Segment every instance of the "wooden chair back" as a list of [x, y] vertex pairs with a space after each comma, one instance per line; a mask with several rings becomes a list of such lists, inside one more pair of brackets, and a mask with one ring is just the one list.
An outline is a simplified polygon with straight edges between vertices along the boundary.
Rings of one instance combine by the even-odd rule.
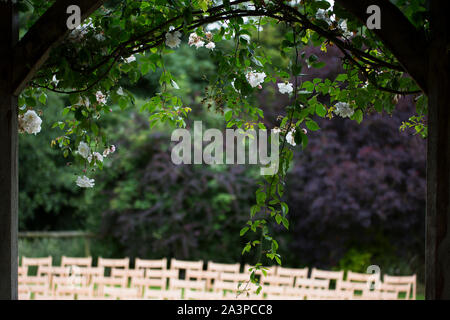
[[295, 278], [293, 277], [272, 276], [271, 276], [267, 276], [261, 277], [261, 278], [260, 282], [264, 285], [273, 286], [288, 286], [293, 287]]
[[298, 278], [308, 278], [308, 276], [309, 268], [305, 267], [306, 268], [286, 268], [278, 266], [276, 270], [276, 275], [280, 277], [293, 278], [295, 284], [295, 279]]
[[416, 274], [415, 274], [411, 276], [393, 276], [387, 275], [385, 274], [383, 278], [383, 283], [387, 284], [398, 285], [408, 285], [410, 286], [410, 290], [407, 294], [406, 299], [410, 299], [415, 300], [416, 298]]
[[213, 281], [217, 279], [219, 279], [219, 272], [212, 271], [196, 270], [192, 270], [188, 269], [186, 272], [186, 276], [185, 279], [188, 280], [202, 280], [206, 281], [206, 289], [209, 290], [212, 288]]
[[220, 292], [199, 291], [187, 290], [184, 294], [184, 299], [189, 300], [222, 300], [224, 295]]
[[329, 279], [306, 279], [300, 278], [296, 280], [295, 287], [305, 289], [313, 289], [328, 290], [329, 288]]
[[166, 258], [160, 259], [142, 259], [136, 258], [135, 261], [135, 269], [143, 269], [145, 270], [150, 269], [154, 269], [167, 270], [167, 260]]
[[140, 291], [136, 288], [130, 288], [114, 287], [110, 287], [108, 286], [104, 288], [103, 293], [104, 296], [112, 298], [116, 300], [118, 299], [121, 300], [136, 300], [140, 298], [141, 298]]
[[339, 288], [340, 283], [344, 280], [344, 272], [343, 270], [339, 271], [334, 271], [322, 270], [314, 268], [313, 268], [311, 272], [311, 274], [310, 278], [313, 279], [322, 279], [329, 280], [330, 283], [332, 279], [333, 280], [334, 280], [336, 284], [336, 288], [334, 289], [338, 290]]
[[51, 293], [50, 286], [49, 276], [23, 276], [18, 278], [18, 291], [23, 292], [28, 292], [35, 295], [47, 295]]
[[171, 259], [170, 264], [170, 270], [178, 270], [176, 271], [184, 270], [186, 274], [189, 270], [195, 271], [199, 271], [203, 270], [203, 260], [195, 261], [179, 260], [175, 259]]
[[44, 266], [48, 267], [52, 266], [52, 258], [51, 256], [40, 258], [28, 258], [24, 256], [22, 258], [22, 267], [27, 269], [27, 275], [30, 268], [28, 267], [37, 267], [37, 275], [39, 272], [39, 267]]
[[167, 300], [181, 300], [182, 298], [182, 291], [183, 290], [180, 289], [176, 290], [146, 290], [144, 293], [144, 299], [148, 299]]
[[248, 282], [250, 279], [250, 277], [248, 273], [235, 273], [237, 274], [231, 273], [220, 273], [219, 278], [222, 281], [226, 281], [235, 283], [242, 282]]
[[178, 270], [161, 270], [147, 269], [145, 273], [145, 278], [152, 281], [153, 284], [151, 286], [159, 287], [162, 289], [160, 290], [165, 290], [172, 279], [178, 279]]
[[213, 291], [218, 292], [222, 292], [226, 291], [237, 292], [238, 290], [242, 290], [245, 285], [246, 284], [239, 284], [235, 282], [224, 281], [220, 280], [216, 280], [213, 284]]
[[129, 258], [117, 259], [112, 259], [99, 257], [98, 260], [98, 267], [111, 268], [111, 269], [116, 268], [121, 268], [128, 269], [129, 267]]
[[183, 289], [188, 290], [196, 290], [205, 291], [206, 289], [206, 282], [204, 281], [194, 281], [186, 280], [172, 279], [169, 284], [169, 290]]
[[122, 277], [118, 278], [109, 277], [101, 276], [94, 276], [92, 279], [92, 283], [96, 288], [95, 295], [98, 296], [104, 296], [104, 288], [112, 286], [113, 287], [120, 287], [124, 288], [127, 287], [127, 279]]
[[126, 278], [127, 280], [133, 278], [144, 278], [145, 272], [145, 270], [143, 269], [115, 269], [115, 268], [111, 270], [111, 277], [117, 277]]
[[213, 271], [223, 273], [239, 273], [240, 271], [240, 264], [238, 263], [233, 264], [217, 263], [209, 261], [207, 264], [207, 270], [209, 271]]
[[92, 257], [70, 257], [62, 256], [61, 261], [61, 266], [64, 267], [69, 266], [88, 267], [92, 267]]

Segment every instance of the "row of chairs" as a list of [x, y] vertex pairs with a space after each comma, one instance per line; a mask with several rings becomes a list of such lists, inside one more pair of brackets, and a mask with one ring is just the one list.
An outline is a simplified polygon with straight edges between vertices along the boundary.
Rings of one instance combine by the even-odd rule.
[[265, 268], [263, 277], [260, 270], [256, 273], [263, 287], [261, 295], [254, 295], [255, 287], [248, 281], [252, 266], [246, 264], [242, 273], [240, 264], [227, 264], [208, 262], [204, 271], [203, 261], [187, 261], [172, 259], [168, 268], [167, 259], [151, 260], [136, 259], [132, 270], [129, 259], [109, 259], [99, 258], [96, 266], [92, 266], [92, 257], [82, 258], [62, 257], [60, 266], [52, 266], [52, 257], [40, 258], [31, 258], [23, 257], [19, 272], [19, 299], [195, 299], [331, 299], [415, 299], [416, 287], [416, 276], [384, 276], [382, 282], [379, 274], [362, 274], [349, 271], [344, 275], [344, 271], [331, 271], [303, 268], [287, 268], [276, 266]]

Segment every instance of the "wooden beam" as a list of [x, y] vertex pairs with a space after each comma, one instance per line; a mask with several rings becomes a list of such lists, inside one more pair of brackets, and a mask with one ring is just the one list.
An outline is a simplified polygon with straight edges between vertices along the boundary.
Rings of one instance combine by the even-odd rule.
[[17, 244], [18, 220], [18, 136], [17, 113], [17, 98], [13, 96], [11, 87], [13, 72], [13, 47], [18, 39], [18, 16], [13, 5], [10, 0], [9, 2], [0, 2], [0, 117], [0, 239], [0, 300], [5, 299], [12, 300], [17, 298], [18, 249]]
[[446, 15], [450, 9], [449, 1], [441, 1], [431, 0], [431, 31], [430, 64], [428, 76], [429, 93], [428, 120], [427, 174], [427, 204], [426, 227], [426, 266], [425, 270], [426, 278], [426, 299], [450, 299], [450, 107], [450, 23]]
[[373, 31], [397, 59], [402, 66], [416, 82], [423, 92], [428, 93], [428, 52], [428, 43], [425, 37], [423, 30], [418, 30], [413, 26], [396, 5], [387, 0], [336, 0], [336, 4], [344, 8], [355, 16], [365, 24], [369, 16], [366, 12], [369, 5], [376, 5], [380, 7], [381, 13], [381, 29], [374, 29]]
[[66, 11], [69, 5], [78, 5], [81, 10], [81, 21], [93, 13], [105, 0], [57, 0], [52, 7], [47, 10], [30, 29], [24, 37], [18, 43], [18, 15], [14, 4], [10, 1], [0, 1], [0, 132], [0, 149], [2, 153], [0, 160], [0, 299], [17, 299], [18, 245], [17, 247], [18, 231], [18, 134], [17, 111], [17, 97], [29, 81], [46, 60], [51, 50], [69, 31], [66, 25], [68, 15]]
[[85, 19], [103, 4], [106, 0], [58, 0], [44, 13], [28, 31], [24, 37], [18, 42], [15, 51], [15, 70], [13, 79], [14, 87], [14, 94], [18, 96], [23, 89], [46, 60], [52, 48], [60, 42], [70, 30], [68, 29], [66, 24], [69, 16], [66, 12], [69, 5], [78, 5], [81, 10], [81, 22]]
[[18, 238], [80, 238], [95, 237], [95, 234], [90, 232], [80, 231], [28, 231], [24, 232], [19, 232], [18, 236], [20, 237]]

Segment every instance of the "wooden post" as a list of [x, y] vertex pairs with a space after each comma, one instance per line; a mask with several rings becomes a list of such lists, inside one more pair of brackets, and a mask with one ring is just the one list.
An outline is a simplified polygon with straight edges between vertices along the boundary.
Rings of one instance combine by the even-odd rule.
[[0, 6], [0, 118], [0, 238], [0, 299], [17, 299], [17, 282], [18, 260], [17, 234], [18, 230], [18, 136], [17, 113], [17, 98], [12, 93], [13, 63], [13, 47], [18, 39], [18, 15], [11, 1], [1, 1]]
[[447, 1], [431, 1], [431, 23], [432, 36], [429, 50], [430, 58], [430, 64], [428, 78], [429, 95], [428, 118], [429, 128], [427, 155], [427, 206], [426, 229], [426, 299], [450, 299], [450, 30], [450, 24], [446, 16], [450, 6]]

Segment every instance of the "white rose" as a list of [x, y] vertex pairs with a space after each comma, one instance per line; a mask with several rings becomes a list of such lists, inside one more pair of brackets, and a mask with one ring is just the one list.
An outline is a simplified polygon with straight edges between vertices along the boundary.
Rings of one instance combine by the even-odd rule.
[[57, 87], [59, 82], [59, 80], [57, 80], [56, 75], [53, 75], [52, 81], [51, 81], [54, 86]]
[[195, 45], [197, 49], [204, 46], [205, 42], [200, 40], [194, 43], [194, 45]]
[[90, 105], [90, 103], [89, 98], [85, 97], [80, 97], [79, 102], [78, 100], [77, 105], [89, 107]]
[[189, 37], [188, 43], [190, 46], [195, 45], [197, 49], [203, 46], [204, 46], [205, 42], [201, 40], [201, 38], [195, 33], [191, 33]]
[[125, 61], [128, 63], [132, 63], [130, 62], [136, 61], [136, 57], [133, 55], [131, 55], [131, 56], [125, 59]]
[[260, 85], [260, 84], [264, 82], [264, 77], [265, 79], [266, 75], [264, 72], [258, 73], [253, 71], [249, 71], [246, 75], [246, 78], [249, 83], [252, 87], [256, 87]]
[[350, 118], [354, 113], [354, 109], [350, 107], [350, 106], [348, 103], [344, 102], [339, 102], [335, 104], [335, 108], [334, 113], [337, 115], [342, 117], [343, 118], [347, 117]]
[[208, 49], [213, 50], [215, 47], [215, 43], [213, 42], [209, 42], [205, 47]]
[[100, 162], [103, 162], [103, 157], [100, 153], [96, 152], [93, 152], [92, 154], [88, 156], [88, 162], [91, 163], [93, 159], [94, 159]]
[[89, 178], [85, 176], [81, 177], [79, 175], [76, 181], [77, 186], [78, 186], [82, 188], [90, 188], [94, 187], [95, 183], [94, 184], [95, 180], [93, 179], [89, 179]]
[[103, 151], [103, 157], [107, 157], [110, 153], [114, 153], [116, 149], [117, 148], [113, 145], [111, 145], [111, 146]]
[[285, 94], [285, 93], [288, 94], [292, 93], [293, 89], [293, 85], [290, 83], [278, 83], [278, 88], [280, 93]]
[[291, 129], [287, 134], [286, 137], [286, 141], [293, 146], [296, 146], [295, 137], [295, 128]]
[[30, 134], [36, 134], [40, 132], [41, 130], [42, 119], [38, 116], [36, 112], [32, 110], [28, 110], [25, 114], [19, 116], [18, 120], [19, 122], [19, 129], [20, 131], [24, 131]]
[[[166, 41], [165, 42], [168, 47], [172, 48], [176, 48], [180, 45], [181, 41], [180, 36], [181, 38], [181, 33], [178, 31], [174, 31], [176, 32], [167, 32], [165, 36], [166, 37]], [[172, 26], [168, 29], [171, 31], [175, 28]]]
[[106, 96], [107, 95], [104, 95], [101, 91], [97, 91], [96, 96], [97, 102], [101, 104], [106, 104], [107, 101]]
[[90, 149], [87, 143], [81, 141], [78, 147], [78, 152], [83, 158], [87, 159], [90, 155]]

